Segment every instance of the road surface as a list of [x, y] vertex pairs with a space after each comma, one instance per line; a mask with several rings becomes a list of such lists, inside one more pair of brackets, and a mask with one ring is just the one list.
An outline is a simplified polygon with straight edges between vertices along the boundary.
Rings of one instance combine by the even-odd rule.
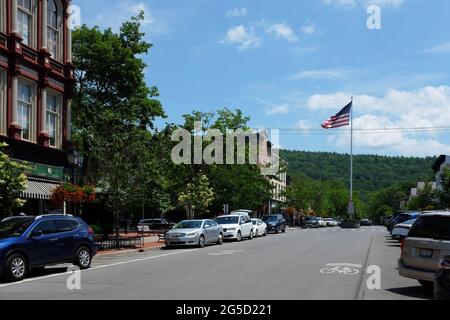
[[[33, 275], [19, 283], [0, 283], [0, 299], [103, 299], [226, 300], [342, 299], [346, 300], [369, 299], [401, 300], [406, 299], [432, 299], [432, 294], [425, 291], [416, 281], [399, 277], [396, 266], [400, 250], [398, 243], [391, 240], [383, 227], [375, 226], [352, 230], [343, 230], [339, 228], [313, 229], [290, 229], [284, 234], [272, 234], [268, 236], [240, 242], [227, 242], [221, 246], [214, 245], [201, 249], [155, 249], [142, 253], [133, 253], [99, 256], [94, 259], [92, 269], [80, 272], [80, 289], [69, 290], [67, 284], [70, 273], [66, 273], [66, 265], [47, 268], [43, 274]], [[381, 273], [381, 289], [371, 289], [367, 287], [368, 269], [372, 265], [379, 266]], [[326, 267], [330, 264], [351, 264], [348, 269]], [[77, 283], [72, 276], [70, 283]]]

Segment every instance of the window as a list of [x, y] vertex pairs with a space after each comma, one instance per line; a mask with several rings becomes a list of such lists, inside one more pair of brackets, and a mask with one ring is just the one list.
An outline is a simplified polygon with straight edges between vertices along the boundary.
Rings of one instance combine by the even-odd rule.
[[48, 235], [57, 233], [57, 230], [55, 225], [53, 221], [51, 220], [46, 220], [48, 221], [43, 221], [36, 226], [33, 230], [32, 233], [42, 232], [43, 235]]
[[18, 6], [17, 11], [17, 24], [18, 30], [23, 39], [22, 43], [29, 46], [33, 46], [32, 30], [33, 30], [32, 26], [33, 22], [33, 9], [32, 4], [33, 6], [32, 0], [18, 0], [17, 3]]
[[17, 114], [18, 123], [22, 129], [21, 134], [21, 138], [25, 140], [33, 140], [33, 134], [32, 130], [33, 124], [32, 118], [33, 114], [33, 99], [34, 101], [33, 92], [33, 86], [25, 81], [20, 80], [18, 84], [18, 91]]
[[54, 0], [48, 0], [47, 3], [47, 47], [51, 54], [54, 59], [60, 59], [60, 34], [59, 30], [60, 22], [59, 12], [57, 2]]
[[0, 134], [6, 134], [7, 130], [7, 123], [6, 116], [7, 112], [6, 89], [6, 71], [2, 69], [0, 69]]
[[46, 129], [49, 135], [50, 139], [50, 146], [55, 147], [59, 147], [60, 143], [60, 118], [61, 120], [60, 113], [60, 96], [53, 94], [48, 94], [47, 98], [46, 119]]
[[58, 233], [69, 232], [73, 230], [73, 227], [70, 221], [68, 220], [55, 220], [54, 222], [56, 229]]
[[6, 0], [0, 0], [0, 32], [6, 32], [6, 19], [7, 15], [6, 8]]

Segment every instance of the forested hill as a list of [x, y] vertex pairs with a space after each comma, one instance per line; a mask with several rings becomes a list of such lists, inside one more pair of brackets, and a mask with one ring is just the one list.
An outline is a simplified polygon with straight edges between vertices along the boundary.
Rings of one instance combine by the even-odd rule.
[[[423, 181], [425, 180], [429, 181], [433, 179], [433, 173], [431, 167], [435, 160], [435, 157], [421, 158], [395, 157], [368, 155], [356, 155], [354, 158], [354, 188], [362, 197], [367, 199], [368, 193], [400, 183]], [[281, 158], [288, 162], [288, 175], [293, 177], [300, 175], [305, 175], [313, 179], [341, 180], [347, 182], [349, 179], [349, 155], [333, 153], [296, 151], [280, 150]]]

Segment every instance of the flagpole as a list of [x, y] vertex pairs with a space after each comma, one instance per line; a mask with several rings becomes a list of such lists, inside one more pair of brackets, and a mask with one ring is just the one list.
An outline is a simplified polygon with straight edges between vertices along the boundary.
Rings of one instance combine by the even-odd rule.
[[351, 151], [350, 156], [350, 188], [349, 207], [349, 213], [352, 220], [353, 220], [354, 216], [353, 195], [353, 97], [351, 97], [351, 112], [350, 116], [351, 120], [351, 140], [350, 147]]

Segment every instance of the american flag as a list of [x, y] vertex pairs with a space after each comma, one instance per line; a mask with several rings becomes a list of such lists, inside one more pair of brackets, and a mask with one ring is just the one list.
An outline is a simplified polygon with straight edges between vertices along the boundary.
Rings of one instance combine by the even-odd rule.
[[345, 126], [348, 126], [350, 123], [350, 115], [352, 106], [352, 102], [351, 102], [346, 106], [338, 113], [322, 123], [322, 128], [327, 129], [337, 128]]

